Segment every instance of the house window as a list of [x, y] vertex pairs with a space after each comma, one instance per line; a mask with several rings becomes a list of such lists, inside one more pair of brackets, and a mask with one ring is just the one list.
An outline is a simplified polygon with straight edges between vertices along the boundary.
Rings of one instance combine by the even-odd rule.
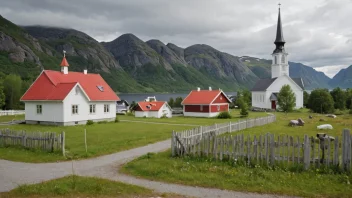
[[108, 104], [104, 104], [104, 112], [107, 113], [109, 112], [109, 105]]
[[222, 96], [220, 96], [220, 100], [222, 100]]
[[285, 57], [286, 56], [282, 55], [281, 62], [284, 63], [285, 63]]
[[220, 111], [220, 105], [217, 105], [217, 111]]
[[200, 105], [200, 111], [203, 111], [203, 105]]
[[42, 114], [42, 105], [36, 105], [37, 113], [38, 114]]
[[72, 105], [72, 114], [78, 114], [78, 105]]
[[90, 114], [94, 114], [96, 111], [96, 105], [95, 104], [91, 104], [90, 107]]

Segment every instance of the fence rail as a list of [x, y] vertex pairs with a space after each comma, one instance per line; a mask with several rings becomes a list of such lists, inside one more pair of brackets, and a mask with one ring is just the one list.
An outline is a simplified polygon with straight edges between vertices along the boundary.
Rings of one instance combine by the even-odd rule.
[[13, 115], [21, 115], [25, 114], [25, 111], [23, 110], [0, 110], [0, 116]]
[[291, 165], [298, 164], [302, 165], [305, 169], [312, 167], [319, 167], [323, 165], [328, 167], [332, 166], [339, 167], [346, 171], [351, 171], [351, 165], [352, 137], [349, 130], [345, 129], [342, 134], [342, 136], [319, 138], [306, 135], [302, 138], [285, 135], [280, 135], [276, 137], [272, 134], [268, 133], [264, 135], [255, 136], [239, 134], [232, 136], [224, 136], [220, 137], [212, 136], [204, 136], [197, 141], [197, 144], [188, 144], [186, 143], [182, 149], [177, 150], [177, 154], [181, 156], [188, 155], [202, 157], [211, 157], [217, 160], [239, 160], [247, 162], [245, 163], [264, 164], [262, 163], [272, 166], [278, 164]]
[[232, 122], [226, 123], [216, 124], [209, 126], [202, 126], [188, 130], [183, 131], [179, 132], [172, 132], [171, 145], [172, 155], [175, 156], [179, 154], [181, 150], [185, 150], [184, 147], [187, 146], [187, 147], [199, 144], [199, 141], [203, 139], [203, 137], [211, 136], [215, 136], [223, 134], [227, 132], [234, 132], [243, 130], [247, 128], [251, 128], [257, 126], [261, 126], [276, 121], [276, 117], [271, 114], [271, 115], [264, 117], [248, 119], [244, 120], [240, 120], [236, 122]]
[[35, 132], [27, 133], [24, 131], [15, 131], [7, 129], [2, 129], [4, 130], [0, 130], [0, 146], [21, 146], [26, 148], [35, 149], [39, 149], [45, 151], [53, 152], [55, 150], [64, 150], [65, 139], [64, 132], [57, 134], [53, 132]]

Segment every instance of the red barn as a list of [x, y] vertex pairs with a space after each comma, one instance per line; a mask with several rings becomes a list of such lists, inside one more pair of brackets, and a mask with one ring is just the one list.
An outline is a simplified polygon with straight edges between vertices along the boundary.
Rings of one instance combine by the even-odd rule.
[[183, 112], [184, 116], [201, 117], [214, 117], [216, 116], [220, 113], [218, 112], [229, 111], [229, 105], [231, 101], [222, 90], [211, 90], [211, 88], [208, 89], [210, 90], [200, 90], [200, 88], [196, 90], [191, 91], [189, 95], [183, 100], [181, 104], [183, 105]]

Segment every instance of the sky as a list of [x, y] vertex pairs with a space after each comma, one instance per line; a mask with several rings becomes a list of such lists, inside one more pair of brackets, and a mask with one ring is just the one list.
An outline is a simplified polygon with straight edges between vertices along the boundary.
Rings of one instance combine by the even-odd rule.
[[[274, 49], [274, 45], [279, 1], [273, 0], [124, 0], [0, 0], [0, 14], [4, 17], [18, 25], [41, 25], [71, 28], [82, 31], [99, 41], [111, 41], [125, 33], [131, 33], [143, 40], [158, 39], [165, 43], [173, 43], [181, 47], [186, 47], [196, 44], [207, 44], [221, 51], [237, 56], [252, 56], [260, 58], [271, 59], [271, 54]], [[289, 60], [293, 62], [300, 62], [323, 72], [331, 78], [341, 69], [345, 68], [352, 64], [352, 0], [281, 0], [281, 13], [286, 50], [289, 54]]]

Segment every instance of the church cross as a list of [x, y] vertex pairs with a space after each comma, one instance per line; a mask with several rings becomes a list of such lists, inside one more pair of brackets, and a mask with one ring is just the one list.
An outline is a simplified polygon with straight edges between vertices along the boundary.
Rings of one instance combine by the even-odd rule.
[[281, 3], [278, 4], [280, 10]]

